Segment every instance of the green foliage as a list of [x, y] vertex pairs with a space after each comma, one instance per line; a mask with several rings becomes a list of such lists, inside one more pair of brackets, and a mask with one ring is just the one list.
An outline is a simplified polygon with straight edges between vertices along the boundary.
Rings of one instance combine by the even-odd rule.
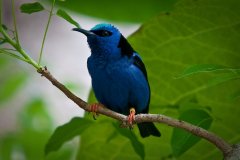
[[17, 73], [19, 74], [9, 75], [8, 76], [1, 85], [3, 86], [0, 89], [0, 101], [4, 101], [10, 98], [14, 95], [14, 94], [19, 88], [26, 80], [26, 74], [22, 73]]
[[74, 20], [72, 18], [67, 12], [61, 9], [58, 9], [57, 13], [56, 14], [60, 17], [61, 17], [70, 23], [74, 25], [78, 28], [80, 28], [80, 25]]
[[2, 27], [4, 30], [8, 30], [7, 26], [3, 24], [2, 23]]
[[[238, 106], [239, 101], [230, 101], [228, 97], [233, 93], [239, 91], [240, 87], [238, 77], [236, 73], [219, 73], [218, 77], [210, 73], [200, 74], [195, 74], [190, 77], [175, 79], [174, 76], [180, 73], [189, 66], [197, 64], [218, 64], [221, 66], [231, 66], [234, 68], [239, 68], [240, 56], [239, 58], [240, 47], [237, 43], [240, 41], [239, 34], [240, 29], [239, 25], [240, 21], [239, 15], [240, 11], [238, 7], [240, 4], [239, 0], [222, 1], [216, 0], [212, 1], [204, 0], [181, 0], [176, 4], [174, 9], [168, 14], [162, 14], [144, 23], [138, 31], [132, 35], [129, 39], [135, 50], [139, 52], [142, 57], [148, 71], [149, 79], [152, 92], [150, 110], [151, 113], [160, 113], [177, 118], [182, 114], [191, 112], [192, 106], [189, 106], [188, 110], [183, 111], [179, 108], [184, 103], [192, 101], [193, 97], [196, 104], [193, 108], [196, 110], [198, 106], [207, 106], [215, 120], [207, 119], [207, 112], [201, 111], [200, 117], [206, 117], [206, 129], [211, 124], [210, 130], [222, 137], [231, 143], [236, 143], [240, 141], [238, 134], [240, 131], [240, 124], [235, 120], [239, 119], [240, 109]], [[118, 136], [112, 134], [117, 132], [115, 127], [111, 127], [111, 120], [101, 116], [96, 122], [95, 130], [91, 128], [82, 134], [78, 159], [95, 159], [98, 157], [105, 159], [139, 159], [128, 139]], [[145, 152], [145, 159], [174, 159], [174, 155], [173, 151], [175, 146], [171, 146], [173, 128], [162, 125], [157, 125], [162, 134], [161, 138], [152, 137], [143, 139], [139, 136], [137, 129], [132, 130], [136, 134], [140, 142], [144, 144]], [[183, 153], [178, 159], [221, 159], [222, 155], [213, 145], [206, 141], [202, 140], [196, 143], [195, 139], [189, 138], [188, 140], [191, 148], [187, 150], [188, 146], [184, 146], [186, 151], [181, 150], [178, 154]], [[188, 118], [189, 123], [196, 123], [194, 118]], [[94, 101], [92, 93], [90, 99]], [[111, 141], [106, 143], [110, 137]], [[89, 153], [96, 153], [90, 156]], [[104, 151], [99, 149], [104, 147]], [[98, 144], [92, 147], [92, 144]], [[99, 135], [96, 138], [95, 134]]]
[[231, 94], [229, 98], [232, 100], [235, 100], [240, 98], [240, 90], [236, 91], [235, 92]]
[[58, 6], [77, 12], [77, 13], [86, 14], [86, 15], [105, 19], [114, 21], [131, 22], [141, 22], [145, 21], [161, 12], [167, 12], [172, 10], [173, 4], [177, 1], [175, 0], [150, 0], [146, 1], [132, 0], [131, 1], [127, 0], [116, 1], [108, 0], [103, 0], [100, 2], [91, 1], [77, 0], [68, 0], [70, 1], [62, 2], [57, 2]]
[[0, 140], [0, 160], [20, 159], [35, 160], [40, 160], [44, 159], [49, 160], [62, 159], [69, 159], [72, 155], [72, 149], [68, 146], [66, 146], [56, 153], [44, 158], [44, 145], [46, 144], [47, 140], [51, 133], [53, 128], [53, 123], [51, 117], [48, 113], [46, 109], [46, 104], [40, 99], [36, 98], [32, 98], [32, 100], [26, 104], [24, 108], [17, 117], [18, 126], [15, 132], [11, 132], [6, 135], [2, 136]]
[[[173, 131], [171, 141], [171, 146], [173, 150], [173, 155], [177, 157], [181, 156], [181, 155], [189, 149], [199, 141], [200, 141], [200, 137], [195, 136], [191, 134], [190, 133], [178, 128], [174, 128]], [[206, 111], [198, 109], [189, 109], [182, 113], [181, 113], [178, 119], [183, 121], [190, 122], [195, 125], [208, 130], [213, 120], [212, 118]]]
[[6, 40], [2, 38], [0, 38], [0, 45], [4, 44], [5, 42], [6, 44]]
[[[214, 0], [210, 1], [206, 0], [177, 0], [125, 1], [116, 2], [107, 0], [100, 3], [73, 0], [63, 3], [58, 1], [59, 5], [75, 11], [102, 18], [118, 21], [139, 22], [146, 21], [137, 32], [132, 35], [129, 40], [135, 49], [142, 56], [147, 68], [152, 92], [150, 113], [160, 113], [181, 119], [208, 129], [216, 133], [231, 143], [238, 143], [240, 139], [238, 135], [240, 131], [240, 126], [237, 120], [240, 113], [238, 97], [240, 89], [239, 80], [239, 65], [240, 58], [239, 54], [240, 48], [239, 43], [240, 19], [239, 0], [224, 1]], [[69, 159], [70, 155], [69, 150], [65, 152], [51, 152], [60, 148], [62, 144], [81, 133], [81, 139], [78, 159], [96, 159], [100, 157], [104, 159], [176, 159], [219, 159], [223, 156], [214, 146], [182, 131], [158, 124], [162, 134], [162, 138], [150, 137], [143, 140], [136, 129], [131, 131], [119, 128], [116, 124], [112, 125], [112, 119], [103, 116], [93, 123], [89, 119], [89, 115], [84, 118], [75, 118], [70, 122], [57, 128], [45, 147], [45, 154], [52, 153], [46, 158], [53, 159]], [[34, 100], [27, 108], [21, 119], [21, 130], [17, 133], [6, 137], [0, 140], [0, 159], [11, 159], [11, 153], [15, 152], [30, 159], [42, 158], [43, 147], [51, 127], [46, 127], [46, 122], [49, 118], [43, 108], [42, 100]], [[38, 64], [19, 46], [18, 37], [12, 38], [8, 36], [4, 26], [0, 27], [2, 33], [1, 44], [5, 40], [17, 50], [25, 60], [37, 69], [40, 67], [41, 56], [48, 27], [50, 22], [55, 1], [53, 1], [42, 45]], [[23, 81], [23, 76], [20, 74], [12, 79], [7, 79], [0, 93], [0, 97], [9, 97]], [[45, 10], [39, 2], [22, 4], [21, 11], [29, 14]], [[60, 9], [56, 14], [77, 27], [81, 27], [66, 12]], [[90, 102], [96, 101], [91, 92]], [[181, 80], [173, 78], [180, 73]], [[158, 13], [162, 13], [149, 20], [147, 19]], [[195, 74], [201, 72], [212, 72], [203, 74]], [[15, 27], [15, 35], [17, 35], [16, 24]], [[212, 73], [218, 71], [218, 76]], [[207, 113], [211, 110], [211, 116]], [[57, 157], [53, 155], [59, 153]], [[231, 68], [224, 66], [233, 66]], [[37, 108], [34, 106], [42, 106]]]
[[[116, 129], [117, 133], [115, 132], [113, 132], [115, 136], [118, 133], [124, 137], [128, 138], [130, 141], [133, 148], [136, 153], [137, 154], [142, 158], [140, 159], [144, 159], [145, 157], [145, 155], [144, 144], [140, 142], [135, 134], [129, 130], [125, 128], [120, 128], [118, 124], [117, 126], [116, 123], [113, 123], [114, 128]], [[110, 137], [111, 139], [111, 136]]]
[[22, 13], [33, 14], [31, 13], [39, 12], [44, 10], [44, 8], [39, 2], [35, 2], [33, 3], [26, 3], [21, 5], [20, 9]]
[[237, 69], [224, 66], [215, 64], [196, 64], [198, 65], [193, 65], [185, 69], [177, 78], [182, 78], [190, 75], [199, 73], [204, 72], [213, 72], [218, 71], [229, 72], [233, 72], [240, 71], [240, 69]]
[[64, 143], [70, 140], [74, 137], [78, 135], [80, 135], [91, 125], [91, 121], [88, 120], [83, 118], [78, 117], [80, 118], [74, 117], [70, 122], [58, 127], [53, 134], [46, 145], [45, 149], [45, 153], [46, 155], [50, 152], [58, 150], [62, 145]]
[[[10, 62], [8, 57], [7, 59], [4, 55], [0, 55], [0, 71], [1, 75], [0, 80], [0, 105], [1, 107], [1, 103], [5, 102], [13, 97], [25, 83], [28, 77], [26, 73], [21, 71], [16, 68], [16, 65], [10, 65]], [[9, 67], [12, 67], [16, 69], [14, 70], [16, 71], [9, 71]]]
[[63, 83], [65, 87], [69, 89], [71, 91], [75, 93], [76, 91], [76, 93], [80, 91], [78, 90], [81, 90], [82, 89], [79, 84], [78, 84], [74, 82], [68, 81]]

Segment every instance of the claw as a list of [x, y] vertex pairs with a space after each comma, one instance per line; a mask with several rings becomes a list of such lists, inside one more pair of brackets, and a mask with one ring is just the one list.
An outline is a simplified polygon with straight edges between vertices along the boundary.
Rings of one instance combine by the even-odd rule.
[[130, 126], [130, 128], [133, 128], [133, 122], [135, 119], [135, 114], [136, 112], [134, 108], [130, 108], [130, 113], [128, 117], [128, 122]]
[[96, 112], [98, 112], [99, 107], [101, 107], [101, 104], [97, 103], [93, 103], [95, 104], [91, 104], [90, 107], [90, 111], [93, 115], [93, 119], [96, 120], [96, 116], [97, 117], [100, 115]]

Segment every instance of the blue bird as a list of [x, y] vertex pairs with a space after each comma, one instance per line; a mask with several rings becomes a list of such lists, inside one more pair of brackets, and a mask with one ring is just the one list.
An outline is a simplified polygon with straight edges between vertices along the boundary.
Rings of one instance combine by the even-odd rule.
[[[80, 32], [86, 35], [89, 46], [91, 50], [91, 54], [88, 59], [87, 64], [88, 70], [92, 79], [92, 84], [93, 90], [98, 101], [105, 106], [110, 109], [114, 111], [125, 115], [129, 115], [129, 120], [131, 124], [134, 118], [134, 114], [144, 113], [148, 113], [150, 100], [150, 89], [148, 81], [147, 72], [144, 64], [141, 58], [138, 53], [134, 51], [134, 50], [122, 34], [112, 24], [99, 24], [94, 27], [90, 30], [85, 30], [81, 28], [75, 28], [72, 30]], [[161, 135], [157, 128], [150, 122], [145, 122], [137, 124], [142, 137], [147, 137], [151, 135], [155, 136], [160, 137]]]

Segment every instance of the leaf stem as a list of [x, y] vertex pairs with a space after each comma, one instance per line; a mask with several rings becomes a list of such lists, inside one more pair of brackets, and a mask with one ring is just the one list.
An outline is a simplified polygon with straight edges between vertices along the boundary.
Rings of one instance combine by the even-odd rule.
[[53, 15], [53, 9], [55, 4], [55, 0], [53, 0], [53, 1], [49, 15], [48, 20], [44, 34], [44, 37], [43, 38], [41, 47], [38, 61], [38, 65], [40, 65], [42, 57], [43, 50], [45, 42], [46, 37], [50, 23], [52, 15]]
[[1, 49], [0, 48], [0, 53], [8, 55], [18, 59], [25, 62], [29, 63], [30, 62], [26, 59], [17, 55], [14, 53]]
[[21, 45], [20, 44], [18, 36], [18, 33], [16, 21], [15, 7], [15, 3], [14, 0], [12, 0], [12, 5], [11, 3], [12, 7], [12, 12], [14, 27], [15, 32], [15, 36], [17, 44], [17, 45]]
[[18, 51], [23, 57], [23, 59], [26, 59], [24, 61], [30, 64], [36, 68], [37, 70], [41, 68], [41, 66], [36, 63], [25, 51], [21, 48], [19, 44], [18, 45], [15, 41], [14, 42], [11, 38], [5, 31], [2, 27], [0, 27], [0, 31], [3, 35], [6, 40], [10, 45], [16, 49], [16, 51]]

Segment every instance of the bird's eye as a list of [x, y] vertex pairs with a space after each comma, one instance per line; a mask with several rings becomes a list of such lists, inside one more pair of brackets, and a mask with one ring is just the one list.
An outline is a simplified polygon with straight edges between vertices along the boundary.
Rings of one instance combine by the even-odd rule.
[[106, 37], [106, 36], [110, 36], [111, 34], [111, 32], [104, 30], [103, 29], [101, 36]]
[[96, 31], [91, 31], [93, 32], [97, 35], [103, 37], [111, 36], [112, 34], [112, 32], [105, 30], [94, 30]]

